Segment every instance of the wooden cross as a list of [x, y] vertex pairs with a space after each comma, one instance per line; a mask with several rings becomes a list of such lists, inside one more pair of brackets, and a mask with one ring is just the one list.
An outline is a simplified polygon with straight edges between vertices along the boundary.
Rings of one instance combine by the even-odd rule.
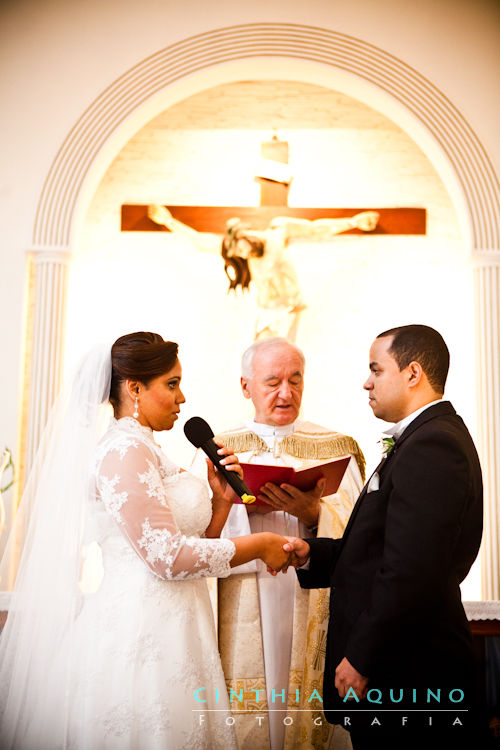
[[[177, 205], [167, 205], [168, 209], [174, 218], [200, 232], [224, 234], [226, 229], [226, 221], [237, 216], [249, 229], [260, 230], [266, 229], [274, 217], [281, 216], [309, 219], [342, 218], [350, 217], [363, 211], [375, 211], [380, 215], [376, 228], [369, 234], [421, 235], [426, 233], [426, 208], [293, 208], [288, 206], [288, 198], [289, 184], [286, 180], [274, 179], [258, 176], [261, 186], [261, 201], [258, 207], [185, 206]], [[155, 223], [147, 216], [148, 205], [124, 204], [121, 208], [121, 231], [170, 231], [165, 227]], [[288, 143], [280, 141], [275, 137], [270, 141], [262, 144], [262, 158], [284, 164], [288, 164]], [[349, 230], [344, 234], [364, 234], [360, 229], [354, 228]]]

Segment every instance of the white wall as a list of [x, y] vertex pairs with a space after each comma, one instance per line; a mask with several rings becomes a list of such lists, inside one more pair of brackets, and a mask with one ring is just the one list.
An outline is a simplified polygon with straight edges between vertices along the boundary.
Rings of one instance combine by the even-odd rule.
[[2, 383], [0, 409], [0, 445], [15, 446], [19, 396], [24, 255], [30, 244], [38, 198], [51, 163], [66, 135], [88, 105], [121, 74], [142, 59], [171, 44], [207, 30], [240, 23], [279, 22], [310, 24], [351, 35], [387, 50], [426, 76], [454, 103], [475, 130], [489, 154], [498, 174], [500, 167], [500, 143], [498, 137], [499, 91], [500, 7], [494, 0], [481, 0], [472, 4], [467, 0], [424, 0], [418, 4], [408, 0], [352, 0], [348, 3], [324, 0], [296, 3], [286, 0], [257, 0], [252, 3], [240, 0], [184, 0], [181, 4], [162, 0], [79, 0], [4, 0], [0, 7], [0, 98], [2, 113], [0, 120], [0, 217], [2, 233], [0, 252], [0, 318], [2, 322]]
[[[399, 322], [422, 321], [441, 329], [454, 353], [449, 391], [469, 425], [475, 421], [473, 313], [472, 287], [467, 245], [463, 241], [454, 207], [435, 169], [415, 143], [389, 119], [355, 99], [323, 87], [288, 81], [249, 81], [212, 87], [167, 109], [138, 131], [118, 154], [98, 186], [75, 244], [69, 293], [67, 342], [68, 364], [105, 331], [110, 338], [141, 328], [153, 329], [180, 343], [190, 398], [184, 413], [202, 413], [218, 431], [246, 417], [248, 405], [239, 393], [239, 358], [253, 338], [257, 309], [255, 289], [247, 295], [228, 295], [220, 252], [220, 237], [203, 237], [210, 255], [167, 233], [120, 232], [121, 203], [252, 206], [259, 204], [259, 186], [254, 176], [262, 142], [271, 138], [271, 124], [277, 124], [279, 137], [289, 143], [289, 162], [294, 177], [289, 194], [290, 206], [359, 207], [411, 206], [427, 208], [426, 236], [340, 235], [328, 242], [295, 241], [285, 254], [297, 271], [307, 308], [301, 316], [297, 339], [308, 357], [308, 385], [304, 400], [304, 417], [356, 436], [372, 466], [379, 462], [376, 442], [381, 425], [371, 418], [360, 386], [366, 376], [368, 346], [375, 334]], [[189, 448], [180, 429], [168, 438], [176, 460], [188, 460]]]

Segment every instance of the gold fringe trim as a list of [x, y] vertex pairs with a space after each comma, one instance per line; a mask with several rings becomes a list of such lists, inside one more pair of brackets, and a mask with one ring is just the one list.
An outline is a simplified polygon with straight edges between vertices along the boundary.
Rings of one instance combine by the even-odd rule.
[[298, 458], [311, 459], [326, 459], [344, 456], [350, 454], [354, 456], [357, 462], [364, 482], [365, 476], [365, 461], [364, 456], [358, 444], [352, 437], [340, 434], [323, 438], [311, 438], [303, 437], [298, 434], [294, 434], [284, 438], [281, 445], [283, 451]]
[[[316, 460], [322, 460], [349, 455], [353, 455], [357, 462], [363, 481], [365, 481], [365, 458], [356, 440], [351, 437], [338, 433], [331, 433], [323, 437], [309, 437], [303, 436], [298, 432], [283, 439], [281, 443], [281, 451], [297, 458]], [[257, 435], [251, 431], [223, 434], [215, 437], [235, 453], [240, 453], [252, 451], [263, 452], [271, 452], [265, 442]]]
[[265, 452], [270, 452], [269, 448], [263, 440], [256, 434], [250, 431], [243, 432], [222, 434], [215, 436], [215, 440], [222, 442], [224, 446], [232, 450], [235, 454], [239, 453], [252, 451]]

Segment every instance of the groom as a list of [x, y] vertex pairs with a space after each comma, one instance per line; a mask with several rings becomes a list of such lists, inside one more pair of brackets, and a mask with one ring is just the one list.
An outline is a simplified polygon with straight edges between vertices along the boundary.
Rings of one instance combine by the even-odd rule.
[[342, 539], [292, 540], [284, 549], [294, 549], [303, 567], [297, 573], [302, 588], [331, 587], [330, 613], [324, 682], [324, 712], [329, 722], [343, 724], [349, 729], [355, 750], [371, 747], [399, 748], [441, 747], [445, 737], [455, 749], [465, 742], [472, 724], [475, 683], [471, 635], [461, 601], [459, 584], [466, 576], [479, 550], [482, 527], [482, 482], [478, 456], [466, 426], [448, 401], [442, 400], [449, 364], [449, 351], [439, 332], [424, 325], [408, 325], [385, 331], [376, 338], [370, 350], [370, 375], [364, 384], [374, 416], [395, 424], [386, 434], [387, 454], [360, 494]]

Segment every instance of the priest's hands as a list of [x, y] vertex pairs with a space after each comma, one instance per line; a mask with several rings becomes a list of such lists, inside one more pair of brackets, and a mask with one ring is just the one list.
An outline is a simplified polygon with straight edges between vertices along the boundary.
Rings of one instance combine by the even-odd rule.
[[270, 504], [262, 505], [256, 503], [252, 503], [245, 506], [248, 514], [255, 513], [265, 515], [275, 510]]
[[295, 516], [307, 526], [310, 527], [317, 525], [320, 507], [320, 502], [326, 483], [326, 478], [321, 478], [313, 489], [305, 493], [291, 485], [285, 483], [279, 486], [273, 483], [268, 482], [261, 489], [261, 494], [258, 498], [269, 504], [273, 510], [283, 510]]
[[345, 697], [351, 687], [354, 691], [357, 698], [361, 699], [365, 697], [367, 693], [367, 687], [369, 680], [356, 670], [345, 657], [344, 657], [335, 670], [335, 685], [341, 698]]

